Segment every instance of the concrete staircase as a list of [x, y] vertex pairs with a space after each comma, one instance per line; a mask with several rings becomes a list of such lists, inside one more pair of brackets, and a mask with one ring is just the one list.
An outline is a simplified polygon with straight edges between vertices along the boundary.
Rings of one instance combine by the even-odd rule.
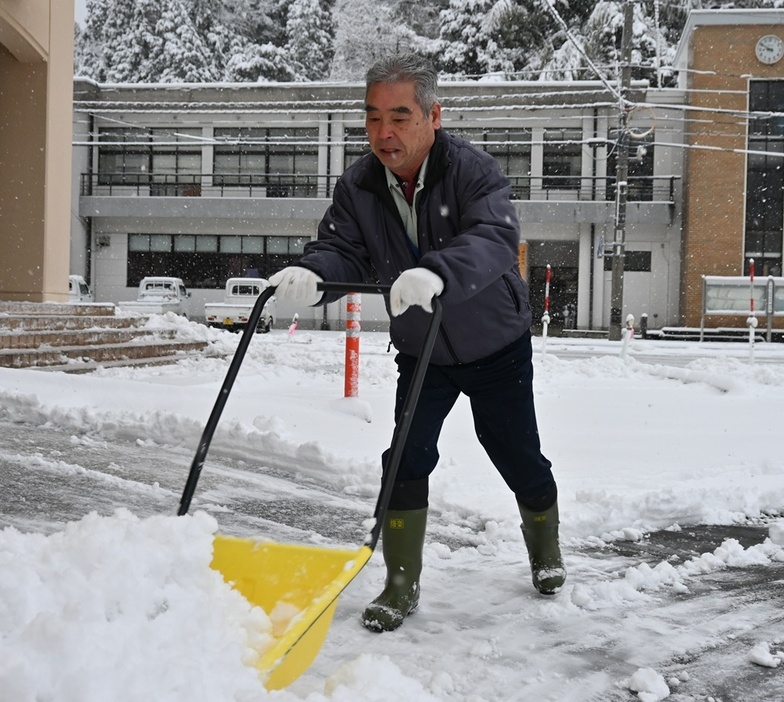
[[143, 328], [146, 317], [116, 316], [114, 304], [73, 304], [0, 301], [0, 367], [25, 368], [71, 372], [88, 372], [100, 367], [173, 363], [187, 356], [202, 353], [207, 346], [207, 342], [178, 338], [176, 328], [151, 330]]

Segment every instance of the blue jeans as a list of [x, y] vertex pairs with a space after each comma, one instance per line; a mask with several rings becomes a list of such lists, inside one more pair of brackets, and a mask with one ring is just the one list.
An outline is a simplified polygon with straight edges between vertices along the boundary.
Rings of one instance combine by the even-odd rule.
[[[391, 504], [392, 509], [427, 507], [427, 478], [436, 467], [439, 457], [437, 444], [444, 421], [462, 392], [469, 398], [477, 437], [491, 461], [509, 487], [520, 501], [535, 499], [555, 487], [550, 461], [542, 454], [534, 406], [531, 332], [526, 332], [522, 337], [497, 353], [473, 363], [459, 366], [428, 366], [421, 393], [402, 454]], [[399, 353], [396, 358], [399, 374], [396, 393], [395, 422], [399, 421], [402, 408], [415, 368], [417, 358]], [[382, 458], [386, 465], [387, 450]]]

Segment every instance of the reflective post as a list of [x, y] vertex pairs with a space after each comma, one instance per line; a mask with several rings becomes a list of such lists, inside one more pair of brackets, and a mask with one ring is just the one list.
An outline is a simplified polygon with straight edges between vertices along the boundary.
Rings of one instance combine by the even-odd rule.
[[359, 381], [359, 349], [361, 325], [361, 293], [350, 293], [347, 297], [345, 362], [344, 397], [358, 397]]

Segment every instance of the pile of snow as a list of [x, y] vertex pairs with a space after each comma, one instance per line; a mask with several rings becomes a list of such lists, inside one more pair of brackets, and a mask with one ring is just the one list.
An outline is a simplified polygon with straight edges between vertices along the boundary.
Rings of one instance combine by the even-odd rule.
[[90, 514], [53, 535], [22, 534], [12, 527], [0, 531], [0, 687], [4, 700], [69, 700], [85, 702], [156, 700], [221, 700], [229, 689], [234, 700], [258, 698], [262, 688], [253, 666], [259, 654], [273, 643], [271, 621], [261, 608], [253, 607], [210, 566], [216, 521], [201, 511], [189, 517], [153, 517], [141, 520], [122, 508], [112, 518]]

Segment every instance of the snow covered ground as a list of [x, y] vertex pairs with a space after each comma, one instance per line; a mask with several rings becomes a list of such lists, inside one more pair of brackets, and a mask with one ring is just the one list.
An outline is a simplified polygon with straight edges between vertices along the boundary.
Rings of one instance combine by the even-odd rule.
[[[390, 438], [395, 366], [384, 334], [362, 333], [359, 398], [343, 399], [344, 335], [340, 332], [277, 331], [255, 337], [217, 429], [189, 516], [174, 517], [193, 454], [228, 367], [229, 357], [188, 360], [165, 367], [106, 369], [85, 376], [0, 368], [0, 619], [0, 698], [9, 702], [222, 702], [273, 699], [282, 702], [502, 701], [713, 700], [784, 700], [784, 617], [780, 597], [784, 568], [784, 464], [781, 425], [784, 408], [784, 346], [757, 344], [752, 358], [747, 343], [685, 343], [633, 340], [625, 354], [621, 342], [535, 338], [535, 390], [543, 445], [559, 480], [563, 546], [570, 577], [562, 593], [547, 599], [532, 589], [514, 501], [474, 438], [468, 405], [460, 401], [443, 430], [440, 465], [431, 479], [431, 507], [420, 610], [397, 632], [380, 635], [362, 629], [358, 614], [383, 585], [383, 562], [378, 552], [343, 593], [332, 625], [314, 665], [287, 689], [268, 694], [248, 665], [269, 621], [208, 568], [214, 531], [290, 542], [354, 548], [362, 543], [379, 487], [379, 456]], [[230, 355], [239, 337], [180, 320], [168, 321]]]

